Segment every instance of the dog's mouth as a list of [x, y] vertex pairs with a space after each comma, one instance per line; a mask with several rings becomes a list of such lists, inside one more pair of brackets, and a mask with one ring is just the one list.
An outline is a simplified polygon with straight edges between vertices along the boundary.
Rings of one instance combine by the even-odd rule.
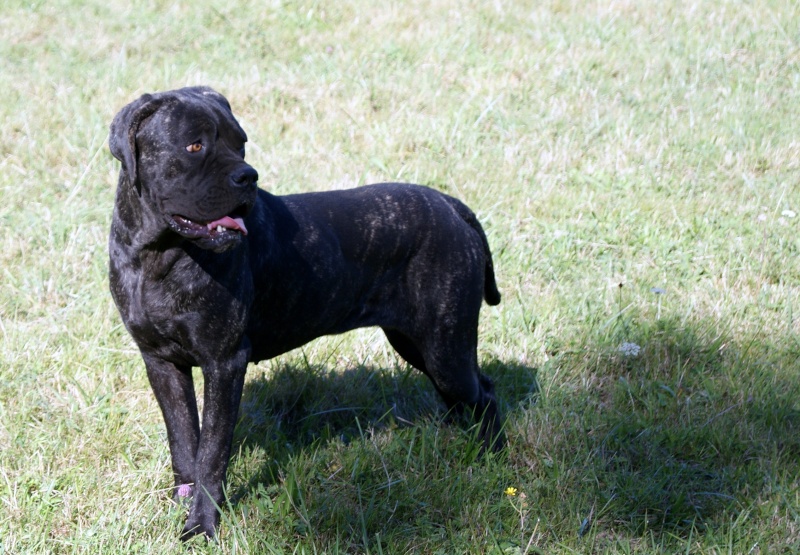
[[176, 231], [187, 238], [208, 238], [223, 233], [233, 232], [247, 235], [247, 230], [244, 223], [243, 218], [228, 216], [206, 223], [199, 223], [180, 215], [172, 215], [173, 221], [176, 227]]
[[244, 218], [248, 209], [243, 206], [238, 208], [229, 214], [217, 219], [205, 222], [197, 221], [182, 215], [172, 214], [171, 225], [174, 231], [187, 238], [192, 239], [220, 239], [246, 236], [248, 232], [244, 222]]

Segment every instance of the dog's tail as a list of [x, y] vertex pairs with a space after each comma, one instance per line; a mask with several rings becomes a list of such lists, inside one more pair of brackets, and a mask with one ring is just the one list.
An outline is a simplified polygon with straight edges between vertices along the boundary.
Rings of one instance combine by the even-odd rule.
[[490, 305], [498, 305], [501, 300], [501, 295], [497, 287], [494, 270], [492, 256], [486, 235], [481, 225], [476, 216], [469, 207], [457, 199], [447, 196], [449, 202], [463, 220], [477, 232], [483, 245], [485, 256], [484, 300]]

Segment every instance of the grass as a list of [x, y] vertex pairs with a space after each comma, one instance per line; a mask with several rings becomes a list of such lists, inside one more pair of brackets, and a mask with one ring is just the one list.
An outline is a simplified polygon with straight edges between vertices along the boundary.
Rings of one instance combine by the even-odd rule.
[[[374, 329], [323, 339], [250, 370], [237, 430], [219, 543], [192, 542], [197, 553], [786, 553], [800, 551], [800, 262], [800, 118], [800, 10], [787, 0], [635, 3], [622, 0], [518, 2], [346, 2], [198, 3], [11, 0], [0, 11], [0, 119], [0, 553], [140, 553], [181, 551], [177, 537], [185, 512], [168, 501], [171, 478], [164, 428], [137, 352], [126, 334], [107, 291], [106, 242], [118, 166], [104, 143], [115, 111], [144, 92], [206, 83], [226, 94], [249, 137], [248, 160], [259, 170], [261, 186], [277, 193], [343, 188], [386, 179], [420, 182], [457, 196], [475, 209], [488, 232], [504, 302], [482, 312], [480, 354], [484, 371], [494, 377], [507, 415], [508, 452], [478, 461], [471, 431], [442, 423], [442, 408], [427, 380], [402, 365]], [[624, 342], [641, 347], [636, 357], [619, 351]]]

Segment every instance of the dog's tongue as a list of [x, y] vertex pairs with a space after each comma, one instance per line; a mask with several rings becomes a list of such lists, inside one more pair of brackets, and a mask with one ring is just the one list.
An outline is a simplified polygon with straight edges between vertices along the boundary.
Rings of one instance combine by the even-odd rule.
[[229, 229], [241, 231], [245, 235], [247, 235], [247, 231], [243, 219], [239, 217], [235, 218], [231, 218], [230, 216], [225, 216], [225, 217], [207, 224], [208, 229], [211, 230], [215, 229], [220, 226]]

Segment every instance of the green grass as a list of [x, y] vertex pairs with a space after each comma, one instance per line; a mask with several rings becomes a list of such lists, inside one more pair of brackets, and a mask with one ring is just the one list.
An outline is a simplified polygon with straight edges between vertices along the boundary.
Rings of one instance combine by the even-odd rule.
[[[250, 369], [235, 441], [219, 543], [191, 542], [196, 553], [787, 553], [800, 551], [800, 122], [800, 8], [789, 0], [653, 2], [508, 1], [192, 3], [10, 0], [0, 10], [0, 279], [0, 553], [156, 553], [181, 551], [177, 536], [186, 512], [169, 501], [170, 471], [165, 432], [141, 362], [107, 293], [107, 236], [118, 166], [106, 147], [107, 127], [118, 108], [145, 92], [206, 83], [226, 95], [249, 136], [248, 159], [259, 171], [261, 186], [277, 194], [341, 188], [382, 180], [421, 182], [463, 199], [479, 214], [491, 242], [504, 303], [482, 311], [480, 357], [485, 372], [494, 377], [507, 418], [508, 452], [478, 460], [473, 431], [444, 423], [442, 407], [425, 378], [403, 366], [374, 329], [325, 339]], [[637, 356], [625, 356], [618, 348], [627, 341], [642, 348]]]

